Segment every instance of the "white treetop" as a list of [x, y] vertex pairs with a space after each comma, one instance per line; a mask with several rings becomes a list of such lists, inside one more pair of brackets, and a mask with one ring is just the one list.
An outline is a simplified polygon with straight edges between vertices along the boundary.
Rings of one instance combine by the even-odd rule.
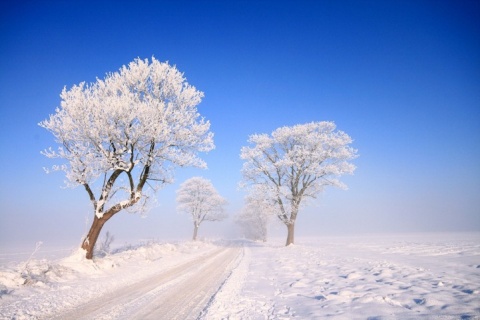
[[151, 62], [137, 58], [127, 66], [123, 66], [118, 72], [108, 74], [104, 80], [99, 79], [93, 84], [80, 83], [68, 90], [64, 88], [61, 94], [61, 105], [52, 116], [38, 124], [53, 134], [60, 145], [57, 150], [49, 149], [42, 153], [50, 158], [59, 158], [66, 161], [53, 167], [53, 171], [65, 171], [68, 186], [73, 187], [80, 185], [84, 186], [93, 205], [96, 218], [101, 219], [105, 216], [109, 218], [115, 213], [147, 199], [145, 184], [155, 189], [166, 183], [172, 182], [174, 168], [178, 166], [206, 167], [206, 163], [197, 156], [197, 152], [206, 152], [214, 149], [213, 134], [209, 131], [210, 123], [198, 115], [197, 108], [204, 94], [187, 83], [182, 73], [167, 63], [162, 63], [152, 57]]
[[125, 173], [128, 179], [126, 188], [132, 197], [126, 200], [125, 205], [137, 197], [141, 197], [142, 188], [133, 189], [131, 184], [141, 180], [169, 183], [172, 179], [172, 169], [176, 166], [188, 166], [205, 167], [206, 163], [196, 156], [197, 151], [208, 151], [214, 149], [213, 134], [209, 131], [210, 123], [199, 116], [196, 106], [200, 103], [203, 93], [188, 84], [182, 74], [176, 68], [152, 58], [152, 61], [136, 59], [127, 66], [123, 66], [118, 73], [109, 74], [104, 81], [99, 79], [94, 83], [89, 85], [84, 82], [69, 89], [64, 88], [61, 94], [61, 107], [56, 109], [56, 113], [40, 123], [41, 126], [52, 132], [61, 146], [55, 151], [51, 149], [43, 153], [48, 157], [66, 159], [65, 164], [54, 166], [53, 170], [65, 171], [69, 186], [83, 185], [88, 186], [99, 178], [103, 177], [102, 192], [96, 202], [96, 216], [101, 217], [104, 211], [104, 204], [114, 193], [111, 185], [120, 174]]
[[265, 197], [272, 199], [278, 206], [277, 214], [281, 221], [291, 228], [293, 244], [293, 228], [300, 206], [305, 204], [305, 199], [314, 198], [322, 191], [325, 186], [333, 186], [345, 188], [344, 184], [339, 181], [338, 177], [345, 174], [353, 174], [355, 166], [348, 161], [356, 157], [356, 150], [348, 146], [353, 141], [347, 134], [341, 131], [335, 131], [336, 127], [333, 122], [314, 122], [290, 127], [282, 127], [273, 131], [271, 135], [263, 134], [250, 135], [249, 142], [252, 146], [241, 148], [241, 158], [245, 160], [242, 171], [244, 179], [243, 186], [264, 185]]
[[221, 197], [210, 181], [201, 177], [192, 177], [181, 184], [179, 189], [177, 191], [176, 202], [177, 200], [177, 208], [179, 211], [191, 214], [194, 225], [194, 241], [196, 238], [197, 229], [203, 221], [220, 221], [226, 218], [224, 207], [227, 202], [223, 197]]

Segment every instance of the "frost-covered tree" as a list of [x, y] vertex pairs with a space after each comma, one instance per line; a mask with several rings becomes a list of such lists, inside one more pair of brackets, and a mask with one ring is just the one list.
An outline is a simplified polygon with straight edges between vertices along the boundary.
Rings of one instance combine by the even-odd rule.
[[286, 245], [294, 244], [294, 232], [295, 224], [299, 210], [305, 204], [307, 199], [313, 199], [327, 186], [346, 188], [344, 184], [339, 181], [338, 177], [345, 174], [353, 174], [355, 166], [348, 161], [356, 157], [357, 151], [349, 146], [353, 141], [347, 134], [341, 131], [337, 131], [334, 122], [314, 122], [305, 124], [278, 128], [270, 134], [255, 134], [250, 136], [248, 141], [252, 146], [242, 147], [240, 156], [245, 161], [242, 169], [243, 177], [243, 186], [247, 188], [258, 185], [264, 186], [264, 197], [274, 202], [277, 207], [276, 213], [278, 217], [287, 227], [288, 232]]
[[181, 212], [191, 214], [194, 227], [193, 236], [194, 242], [197, 238], [198, 229], [203, 221], [220, 221], [226, 218], [224, 208], [227, 202], [223, 197], [221, 197], [210, 181], [201, 177], [192, 177], [181, 184], [177, 192], [176, 200], [177, 202], [177, 209]]
[[261, 240], [265, 242], [267, 241], [268, 225], [272, 216], [274, 215], [276, 210], [278, 210], [278, 206], [268, 197], [264, 197], [267, 191], [263, 185], [255, 185], [251, 190], [250, 188], [249, 193], [245, 198], [245, 203], [239, 214], [235, 217], [235, 221], [241, 228], [245, 237], [254, 240]]
[[39, 124], [53, 134], [60, 145], [57, 150], [48, 149], [43, 152], [46, 157], [64, 159], [64, 163], [54, 166], [52, 171], [63, 171], [67, 179], [66, 184], [71, 187], [83, 186], [92, 204], [94, 216], [92, 225], [82, 244], [82, 248], [86, 250], [86, 259], [92, 259], [93, 249], [103, 226], [112, 216], [125, 209], [137, 212], [141, 211], [145, 212], [154, 192], [163, 185], [172, 182], [174, 168], [187, 166], [206, 167], [206, 163], [197, 156], [198, 152], [208, 152], [214, 148], [213, 135], [209, 130], [211, 124], [202, 118], [196, 110], [204, 94], [187, 83], [182, 73], [167, 63], [160, 62], [152, 57], [151, 61], [136, 59], [116, 72], [108, 74], [104, 80], [99, 79], [91, 84], [81, 83], [68, 90], [64, 88], [61, 94], [61, 104], [54, 114]]

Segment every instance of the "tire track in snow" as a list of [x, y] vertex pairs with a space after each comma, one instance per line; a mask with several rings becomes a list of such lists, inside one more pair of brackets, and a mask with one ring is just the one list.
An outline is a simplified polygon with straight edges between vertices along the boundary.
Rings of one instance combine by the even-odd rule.
[[197, 318], [229, 274], [232, 266], [232, 263], [242, 250], [241, 248], [229, 248], [223, 250], [216, 256], [205, 263], [199, 272], [193, 273], [183, 281], [168, 291], [166, 295], [155, 299], [154, 304], [145, 309], [141, 310], [134, 315], [129, 319], [143, 319], [147, 320], [168, 319], [193, 319]]
[[238, 247], [224, 247], [170, 269], [162, 272], [155, 276], [117, 290], [91, 302], [79, 306], [74, 310], [53, 319], [188, 319], [197, 318], [229, 274], [234, 262], [244, 248]]

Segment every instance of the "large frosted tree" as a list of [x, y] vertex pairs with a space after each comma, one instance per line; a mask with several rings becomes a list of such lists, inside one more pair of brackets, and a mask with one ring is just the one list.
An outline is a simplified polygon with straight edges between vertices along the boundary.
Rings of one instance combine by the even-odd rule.
[[57, 150], [49, 149], [42, 153], [48, 157], [63, 159], [63, 163], [53, 166], [52, 171], [64, 171], [69, 187], [83, 186], [92, 205], [93, 211], [93, 223], [81, 246], [86, 250], [86, 259], [92, 259], [93, 249], [104, 224], [117, 213], [125, 209], [136, 212], [145, 211], [155, 191], [164, 185], [172, 182], [174, 168], [187, 166], [206, 167], [206, 163], [198, 157], [198, 152], [208, 152], [214, 148], [213, 135], [209, 130], [211, 124], [202, 118], [196, 110], [204, 94], [188, 84], [182, 73], [167, 63], [161, 62], [152, 57], [151, 61], [136, 59], [116, 72], [108, 74], [104, 80], [99, 79], [91, 84], [81, 83], [68, 90], [65, 87], [61, 94], [61, 104], [54, 114], [39, 124], [54, 135], [59, 146]]
[[262, 186], [264, 197], [275, 207], [274, 211], [278, 217], [286, 226], [288, 231], [286, 245], [293, 244], [295, 225], [300, 208], [310, 199], [314, 199], [326, 186], [347, 187], [337, 179], [344, 174], [353, 174], [355, 167], [350, 161], [356, 157], [356, 150], [349, 146], [352, 142], [350, 136], [343, 132], [337, 130], [334, 122], [314, 122], [305, 124], [281, 127], [273, 131], [271, 135], [265, 134], [255, 134], [250, 136], [248, 142], [252, 145], [241, 148], [241, 158], [245, 161], [242, 169], [243, 177], [242, 185], [247, 188]]
[[226, 218], [224, 208], [227, 202], [217, 191], [209, 180], [201, 177], [192, 177], [181, 184], [177, 192], [176, 200], [177, 202], [177, 208], [179, 211], [191, 214], [194, 227], [193, 235], [192, 239], [195, 241], [197, 239], [198, 229], [203, 221], [220, 221]]

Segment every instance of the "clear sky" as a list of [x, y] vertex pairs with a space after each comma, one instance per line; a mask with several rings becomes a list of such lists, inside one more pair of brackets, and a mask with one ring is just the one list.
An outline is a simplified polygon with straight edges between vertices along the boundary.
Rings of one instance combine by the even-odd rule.
[[[93, 82], [136, 58], [156, 58], [176, 65], [190, 83], [206, 94], [198, 110], [210, 121], [217, 148], [204, 157], [209, 166], [209, 170], [178, 169], [176, 183], [158, 192], [158, 205], [145, 218], [120, 212], [104, 228], [120, 238], [157, 237], [189, 237], [192, 227], [189, 218], [176, 213], [174, 198], [179, 183], [196, 174], [210, 179], [221, 194], [230, 201], [229, 211], [232, 216], [242, 204], [243, 193], [237, 189], [242, 163], [238, 156], [250, 133], [271, 133], [280, 126], [327, 120], [332, 121], [355, 140], [353, 146], [359, 150], [356, 174], [342, 180], [350, 186], [348, 191], [327, 189], [316, 204], [299, 213], [297, 235], [356, 233], [363, 232], [457, 231], [480, 231], [480, 1], [467, 1], [139, 1], [4, 1], [0, 6], [0, 121], [2, 151], [0, 155], [0, 244], [5, 245], [13, 241], [78, 242], [93, 214], [84, 189], [62, 189], [64, 177], [59, 173], [46, 175], [42, 168], [57, 163], [40, 155], [41, 150], [55, 145], [52, 135], [37, 125], [59, 106], [61, 89], [84, 81]], [[200, 235], [212, 235], [232, 232], [228, 222], [200, 227]]]

